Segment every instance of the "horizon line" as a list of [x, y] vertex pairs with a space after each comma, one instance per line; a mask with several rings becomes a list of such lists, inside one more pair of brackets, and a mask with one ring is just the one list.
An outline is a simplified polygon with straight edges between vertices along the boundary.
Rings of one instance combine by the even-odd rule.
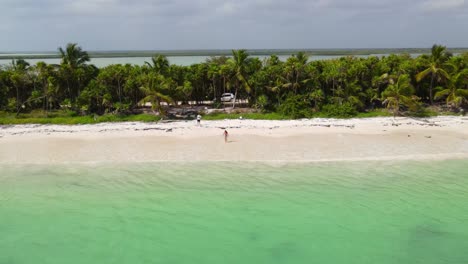
[[[100, 49], [92, 50], [85, 50], [88, 52], [214, 52], [219, 51], [223, 52], [235, 50], [260, 51], [361, 51], [384, 50], [430, 50], [432, 47], [409, 47], [405, 48], [230, 48], [208, 49], [114, 49], [104, 50]], [[57, 53], [59, 50], [23, 50], [19, 51], [0, 51], [0, 54], [25, 53]], [[451, 47], [445, 46], [449, 49], [468, 49], [468, 47]]]

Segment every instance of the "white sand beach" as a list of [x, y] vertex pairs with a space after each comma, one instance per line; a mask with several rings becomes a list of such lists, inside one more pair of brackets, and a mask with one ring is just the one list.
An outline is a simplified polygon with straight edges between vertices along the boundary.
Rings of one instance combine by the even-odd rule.
[[[246, 120], [201, 121], [201, 126], [197, 126], [196, 121], [187, 121], [148, 123], [107, 123], [92, 125], [61, 126], [57, 125], [26, 125], [0, 126], [0, 163], [17, 164], [30, 164], [116, 162], [187, 161], [277, 161], [298, 162], [352, 160], [384, 160], [468, 158], [468, 117], [457, 117], [452, 116], [418, 119], [400, 117], [396, 118], [341, 119], [317, 119], [278, 121]], [[225, 127], [230, 135], [228, 144], [224, 143], [223, 132]]]

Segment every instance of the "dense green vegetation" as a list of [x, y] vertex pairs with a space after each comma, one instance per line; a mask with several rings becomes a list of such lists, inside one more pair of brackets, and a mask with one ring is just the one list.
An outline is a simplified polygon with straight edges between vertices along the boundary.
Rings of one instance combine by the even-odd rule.
[[[250, 115], [254, 118], [276, 119], [312, 117], [344, 117], [386, 115], [381, 108], [388, 108], [393, 115], [408, 113], [414, 115], [431, 115], [425, 107], [437, 105], [445, 111], [458, 111], [468, 105], [468, 53], [453, 56], [444, 46], [433, 45], [430, 55], [424, 55], [414, 58], [406, 54], [379, 57], [359, 58], [350, 56], [332, 60], [310, 61], [307, 54], [300, 51], [282, 62], [275, 54], [263, 61], [249, 56], [246, 50], [233, 50], [231, 56], [212, 57], [203, 63], [186, 66], [171, 65], [164, 55], [156, 55], [144, 66], [128, 65], [111, 65], [101, 69], [89, 64], [90, 55], [75, 44], [70, 44], [64, 49], [59, 49], [62, 60], [59, 65], [49, 65], [42, 62], [32, 65], [21, 59], [13, 60], [11, 65], [0, 68], [0, 111], [7, 113], [0, 116], [2, 124], [27, 122], [42, 123], [92, 123], [101, 120], [108, 121], [131, 120], [129, 116], [144, 106], [151, 106], [154, 113], [166, 114], [167, 105], [198, 104], [208, 101], [215, 107], [237, 107], [234, 103], [224, 106], [219, 100], [221, 93], [232, 92], [237, 99], [248, 99], [249, 106], [257, 109], [259, 113]], [[73, 112], [75, 116], [52, 116], [57, 110]], [[42, 117], [27, 116], [41, 109]], [[134, 117], [153, 121], [148, 115]], [[207, 118], [218, 118], [214, 115]]]
[[0, 125], [15, 124], [61, 124], [65, 125], [86, 124], [90, 124], [108, 122], [151, 122], [160, 121], [161, 117], [149, 114], [131, 114], [133, 115], [117, 114], [93, 115], [80, 116], [72, 111], [55, 111], [47, 113], [40, 111], [32, 111], [34, 112], [16, 115], [11, 113], [4, 112], [0, 112]]

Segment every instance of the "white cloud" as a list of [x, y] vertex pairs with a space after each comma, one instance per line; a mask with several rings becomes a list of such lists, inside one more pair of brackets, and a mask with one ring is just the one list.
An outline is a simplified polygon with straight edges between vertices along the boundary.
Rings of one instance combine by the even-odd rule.
[[[57, 46], [72, 41], [77, 42], [90, 49], [188, 49], [233, 48], [239, 47], [252, 48], [290, 48], [307, 47], [312, 48], [349, 47], [382, 47], [429, 46], [435, 41], [451, 46], [468, 46], [468, 40], [460, 35], [468, 24], [467, 7], [464, 0], [266, 0], [0, 0], [0, 7], [2, 11], [0, 18], [0, 35], [8, 36], [8, 41], [0, 42], [0, 50], [54, 50]], [[420, 30], [428, 24], [439, 26], [445, 30]]]
[[219, 13], [223, 15], [230, 15], [234, 14], [238, 11], [239, 7], [239, 6], [232, 2], [226, 2], [224, 3], [216, 9], [218, 13]]
[[113, 9], [118, 6], [118, 1], [116, 0], [79, 0], [77, 1], [73, 1], [69, 3], [68, 4], [69, 10], [74, 13], [83, 14], [97, 14], [107, 9]]
[[428, 0], [424, 2], [423, 1], [422, 6], [423, 10], [430, 11], [448, 10], [461, 8], [465, 6], [465, 1], [463, 0]]

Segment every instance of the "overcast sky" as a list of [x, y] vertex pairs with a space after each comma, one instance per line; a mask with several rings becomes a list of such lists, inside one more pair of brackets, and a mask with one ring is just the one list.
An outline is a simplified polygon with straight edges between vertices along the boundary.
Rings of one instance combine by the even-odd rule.
[[468, 47], [468, 6], [465, 0], [0, 0], [0, 51], [50, 51], [69, 42], [75, 42], [87, 50], [148, 50], [256, 48], [260, 49], [277, 48], [370, 48], [429, 47], [436, 42], [451, 47]]

